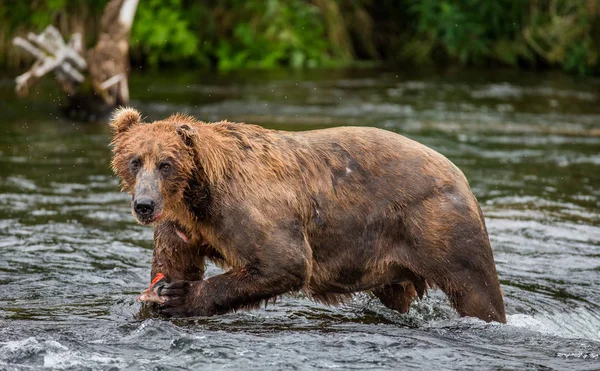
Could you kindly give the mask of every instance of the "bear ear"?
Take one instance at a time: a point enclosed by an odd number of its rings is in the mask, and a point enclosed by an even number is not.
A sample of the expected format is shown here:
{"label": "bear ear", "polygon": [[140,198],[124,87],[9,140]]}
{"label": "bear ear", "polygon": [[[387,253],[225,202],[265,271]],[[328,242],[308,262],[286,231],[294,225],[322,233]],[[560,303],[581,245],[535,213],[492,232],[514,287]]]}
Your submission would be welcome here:
{"label": "bear ear", "polygon": [[120,134],[125,132],[135,125],[139,124],[141,121],[141,117],[140,113],[136,110],[132,108],[128,107],[119,107],[113,114],[110,121],[110,125],[115,135],[116,134]]}
{"label": "bear ear", "polygon": [[191,125],[187,124],[180,124],[176,126],[176,130],[177,134],[181,137],[182,140],[187,146],[191,147],[194,141],[194,138],[196,134],[196,131]]}

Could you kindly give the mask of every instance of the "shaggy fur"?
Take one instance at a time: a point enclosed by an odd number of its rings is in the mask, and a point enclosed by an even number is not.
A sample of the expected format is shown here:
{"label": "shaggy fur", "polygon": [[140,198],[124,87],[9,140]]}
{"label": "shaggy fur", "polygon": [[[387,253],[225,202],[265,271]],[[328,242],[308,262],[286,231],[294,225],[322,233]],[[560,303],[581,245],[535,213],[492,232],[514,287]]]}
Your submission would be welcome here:
{"label": "shaggy fur", "polygon": [[[295,133],[265,129],[258,126],[225,122],[204,123],[187,116],[175,115],[161,121],[144,124],[135,110],[122,108],[113,118],[113,169],[122,180],[123,189],[132,193],[135,201],[140,191],[152,195],[156,209],[149,220],[137,218],[144,224],[154,223],[155,243],[152,276],[161,271],[172,282],[160,294],[170,299],[159,310],[169,316],[215,315],[242,308],[253,308],[261,302],[290,291],[301,290],[308,296],[325,303],[339,303],[356,291],[372,291],[387,306],[406,314],[413,299],[422,297],[429,287],[437,286],[447,294],[453,307],[463,316],[474,316],[487,321],[506,322],[503,300],[482,213],[463,173],[442,155],[414,141],[385,130],[362,127],[344,127]],[[227,273],[203,279],[205,257],[228,269]],[[145,181],[157,185],[156,193],[145,191]]]}

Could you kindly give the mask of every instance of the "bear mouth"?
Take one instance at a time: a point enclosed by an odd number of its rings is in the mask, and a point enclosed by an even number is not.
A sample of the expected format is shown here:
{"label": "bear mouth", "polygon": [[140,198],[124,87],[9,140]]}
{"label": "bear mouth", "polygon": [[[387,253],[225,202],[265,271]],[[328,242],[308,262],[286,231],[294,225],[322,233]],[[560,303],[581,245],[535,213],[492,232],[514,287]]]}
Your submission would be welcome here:
{"label": "bear mouth", "polygon": [[153,214],[146,216],[142,216],[132,211],[133,214],[135,218],[139,223],[143,225],[147,225],[152,224],[158,221],[162,216],[162,212],[158,211]]}

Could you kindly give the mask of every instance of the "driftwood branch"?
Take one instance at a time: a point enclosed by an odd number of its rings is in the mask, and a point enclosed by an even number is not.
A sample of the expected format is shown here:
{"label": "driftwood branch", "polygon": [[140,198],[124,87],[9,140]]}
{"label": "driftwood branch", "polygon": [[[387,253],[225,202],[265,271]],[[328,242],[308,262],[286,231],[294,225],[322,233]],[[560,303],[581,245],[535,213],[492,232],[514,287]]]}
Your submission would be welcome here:
{"label": "driftwood branch", "polygon": [[[29,33],[26,38],[19,37],[13,38],[13,44],[31,54],[36,60],[29,70],[16,78],[16,90],[19,95],[27,95],[30,87],[34,85],[46,74],[54,73],[61,88],[70,97],[76,95],[79,103],[82,94],[90,94],[90,100],[100,96],[107,109],[122,104],[127,104],[129,100],[129,94],[127,78],[129,67],[128,54],[129,44],[128,39],[139,0],[111,0],[106,6],[101,19],[101,26],[98,36],[98,43],[86,53],[82,41],[82,35],[78,33],[73,34],[67,44],[58,29],[50,25],[39,34]],[[92,91],[87,93],[81,91],[84,85],[92,86]]]}
{"label": "driftwood branch", "polygon": [[43,76],[53,71],[58,75],[79,84],[84,82],[85,78],[80,71],[87,69],[87,63],[78,50],[75,49],[81,38],[79,34],[74,34],[69,44],[65,44],[62,36],[57,29],[52,26],[48,26],[43,32],[38,35],[33,33],[29,33],[26,40],[20,37],[16,37],[13,41],[14,45],[18,46],[27,51],[35,57],[36,61],[30,70],[16,78],[16,89],[18,94],[22,95],[26,95],[29,87],[36,83]]}

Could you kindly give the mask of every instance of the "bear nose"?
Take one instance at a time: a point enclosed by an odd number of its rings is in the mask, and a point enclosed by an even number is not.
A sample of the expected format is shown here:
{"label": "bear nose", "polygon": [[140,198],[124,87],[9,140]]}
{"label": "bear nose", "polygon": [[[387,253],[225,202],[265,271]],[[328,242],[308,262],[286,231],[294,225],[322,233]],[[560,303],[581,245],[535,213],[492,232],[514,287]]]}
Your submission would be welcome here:
{"label": "bear nose", "polygon": [[144,199],[135,200],[134,203],[134,209],[137,214],[141,216],[147,216],[153,213],[155,205],[155,203],[152,199],[148,198],[142,198]]}

